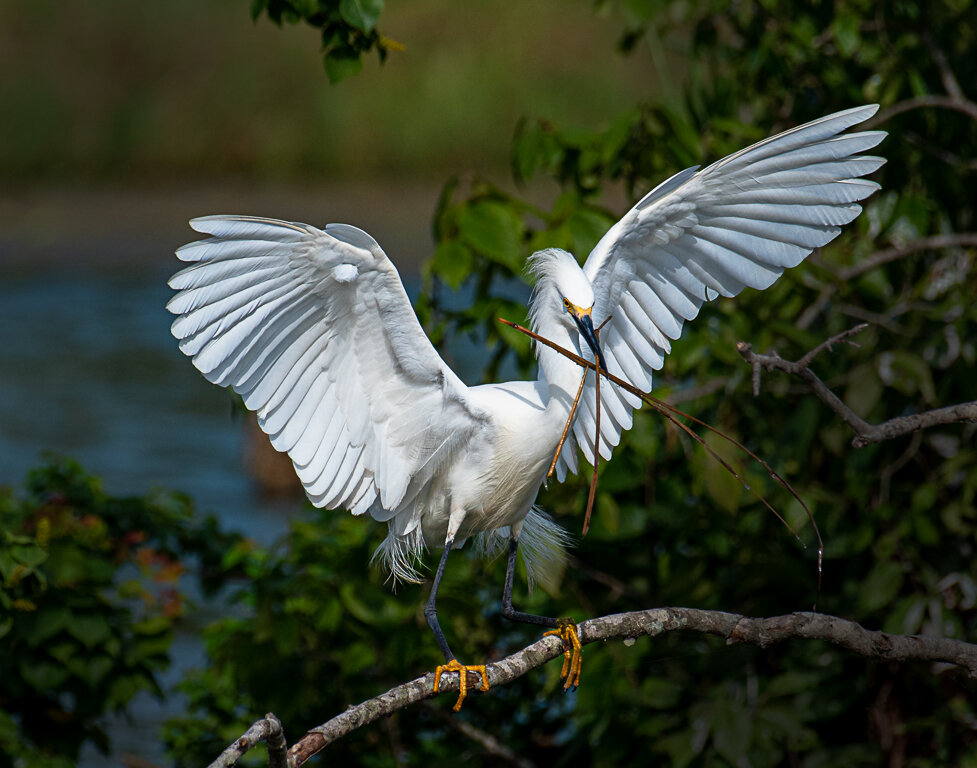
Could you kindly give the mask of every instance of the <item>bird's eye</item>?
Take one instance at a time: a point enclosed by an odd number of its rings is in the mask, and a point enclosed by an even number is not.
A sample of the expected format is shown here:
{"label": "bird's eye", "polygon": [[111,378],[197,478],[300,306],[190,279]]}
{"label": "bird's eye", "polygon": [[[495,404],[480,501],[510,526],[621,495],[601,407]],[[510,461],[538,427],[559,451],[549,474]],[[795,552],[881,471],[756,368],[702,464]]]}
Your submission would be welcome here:
{"label": "bird's eye", "polygon": [[569,310],[571,306],[571,304],[568,299],[564,298],[563,301],[563,305],[565,309]]}

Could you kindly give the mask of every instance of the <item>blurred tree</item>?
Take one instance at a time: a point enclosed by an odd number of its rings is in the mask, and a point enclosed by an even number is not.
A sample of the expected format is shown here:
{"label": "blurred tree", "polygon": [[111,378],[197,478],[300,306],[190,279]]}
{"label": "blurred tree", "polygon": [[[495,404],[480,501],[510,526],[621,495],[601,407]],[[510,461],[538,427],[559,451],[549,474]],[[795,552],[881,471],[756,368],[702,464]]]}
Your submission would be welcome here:
{"label": "blurred tree", "polygon": [[205,590],[213,591],[225,569],[218,568],[223,549],[237,539],[218,532],[213,518],[194,522],[190,500],[177,494],[154,494],[141,498],[112,498],[102,491],[98,481],[70,460],[57,460],[28,474],[21,498],[5,487],[0,488],[0,721],[0,766],[74,766],[83,743],[90,741],[105,753],[111,744],[101,722],[105,714],[122,711],[140,690],[163,696],[158,675],[167,669],[175,621],[185,613],[187,600],[181,580],[188,558],[196,557]]}
{"label": "blurred tree", "polygon": [[[970,0],[799,2],[787,9],[768,0],[737,3],[600,2],[623,17],[622,50],[649,44],[657,53],[665,99],[642,105],[588,134],[528,118],[517,128],[511,157],[516,181],[552,177],[562,192],[542,208],[483,179],[447,183],[434,219],[437,246],[418,308],[436,342],[488,344],[486,376],[531,365],[529,345],[493,319],[526,317],[522,265],[531,249],[560,245],[583,257],[622,209],[605,207],[622,194],[631,201],[676,170],[720,157],[793,124],[871,100],[883,104],[875,122],[892,134],[880,151],[890,160],[879,176],[884,189],[837,241],[766,291],[714,303],[690,326],[663,370],[659,394],[692,402],[687,408],[743,442],[786,476],[814,511],[826,543],[824,577],[818,608],[876,628],[973,640],[977,632],[977,443],[974,424],[951,425],[855,450],[847,428],[805,389],[784,375],[765,374],[759,398],[750,393],[751,372],[734,347],[740,338],[793,359],[859,320],[871,323],[854,347],[841,346],[817,358],[814,367],[856,413],[872,421],[972,399],[977,362],[975,341],[977,106],[965,93],[977,79],[977,15]],[[871,663],[824,645],[799,642],[761,651],[702,637],[670,637],[589,651],[579,692],[567,698],[553,696],[558,668],[472,701],[458,718],[497,737],[524,760],[540,764],[621,765],[656,759],[673,766],[912,766],[977,765],[975,684],[953,669]],[[252,613],[213,628],[212,665],[188,684],[189,713],[170,733],[182,763],[206,759],[261,712],[276,711],[291,734],[437,662],[423,630],[421,589],[386,594],[364,563],[373,531],[341,514],[316,513],[315,524],[297,526],[284,550],[248,554],[249,583],[238,598]],[[601,474],[598,508],[590,535],[580,542],[560,595],[521,597],[526,609],[586,616],[671,603],[763,615],[809,608],[815,597],[815,551],[798,550],[780,525],[697,447],[644,412]],[[336,748],[345,760],[367,765],[497,763],[500,759],[425,708],[404,713]],[[465,657],[509,651],[533,636],[526,628],[506,626],[497,616],[502,563],[454,560],[438,598]],[[803,511],[755,465],[740,470],[812,542]],[[577,521],[587,486],[582,480],[549,490],[540,501],[560,518]]]}

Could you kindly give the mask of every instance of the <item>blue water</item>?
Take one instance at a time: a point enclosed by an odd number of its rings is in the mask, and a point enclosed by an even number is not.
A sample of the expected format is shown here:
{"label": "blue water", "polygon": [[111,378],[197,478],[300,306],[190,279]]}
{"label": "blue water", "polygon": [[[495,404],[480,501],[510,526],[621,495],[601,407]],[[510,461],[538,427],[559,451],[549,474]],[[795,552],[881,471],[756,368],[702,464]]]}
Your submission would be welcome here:
{"label": "blue water", "polygon": [[[242,465],[242,422],[232,415],[230,395],[205,381],[178,349],[169,331],[170,317],[164,307],[171,292],[165,283],[176,262],[155,268],[109,269],[58,267],[27,271],[0,268],[0,484],[18,485],[27,470],[41,462],[46,450],[76,457],[88,471],[102,478],[106,492],[115,495],[143,494],[156,485],[188,492],[202,512],[216,513],[225,527],[268,542],[285,532],[290,515],[302,507],[297,501],[268,501],[258,494]],[[109,759],[88,748],[83,755],[82,766],[118,765],[122,755],[131,753],[158,764],[166,764],[158,733],[161,722],[179,710],[179,698],[162,703],[145,694],[133,700],[125,717],[112,717],[107,724],[115,747]],[[204,662],[203,644],[191,633],[178,634],[173,647],[174,666],[163,679],[167,688],[176,684],[186,669]]]}
{"label": "blue water", "polygon": [[27,275],[0,275],[0,324],[4,337],[0,358],[0,483],[18,483],[29,466],[37,465],[43,451],[52,450],[78,458],[88,470],[104,478],[106,490],[114,494],[139,494],[156,485],[179,488],[192,494],[202,509],[238,508],[243,516],[228,517],[227,523],[246,530],[257,511],[240,463],[240,426],[230,418],[230,400],[224,392],[208,384],[182,356],[168,330],[169,318],[164,306],[169,294],[164,271],[145,270],[137,274],[74,272],[67,270]]}

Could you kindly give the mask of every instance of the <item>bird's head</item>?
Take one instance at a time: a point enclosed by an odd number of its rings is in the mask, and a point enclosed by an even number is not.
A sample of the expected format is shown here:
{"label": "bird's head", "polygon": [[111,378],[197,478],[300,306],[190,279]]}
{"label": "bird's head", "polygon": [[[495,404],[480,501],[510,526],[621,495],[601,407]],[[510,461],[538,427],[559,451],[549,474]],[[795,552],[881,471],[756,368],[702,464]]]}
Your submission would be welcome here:
{"label": "bird's head", "polygon": [[592,315],[595,298],[592,285],[572,255],[562,249],[546,249],[533,254],[529,262],[530,271],[537,277],[537,289],[532,308],[533,323],[539,333],[544,327],[540,320],[558,318],[564,324],[573,323],[594,354],[601,367],[606,370],[607,366],[598,342]]}

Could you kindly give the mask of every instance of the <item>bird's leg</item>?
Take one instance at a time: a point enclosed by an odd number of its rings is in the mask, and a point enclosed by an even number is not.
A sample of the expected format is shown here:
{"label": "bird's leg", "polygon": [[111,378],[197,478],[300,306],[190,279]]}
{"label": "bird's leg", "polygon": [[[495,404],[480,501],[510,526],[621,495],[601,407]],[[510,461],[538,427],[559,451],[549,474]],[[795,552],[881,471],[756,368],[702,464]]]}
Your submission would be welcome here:
{"label": "bird's leg", "polygon": [[429,598],[424,610],[425,617],[439,647],[447,660],[453,659],[454,657],[438,621],[436,605],[436,596],[446,565],[453,541],[448,541],[445,545],[434,579]]}
{"label": "bird's leg", "polygon": [[579,685],[582,663],[582,648],[575,623],[570,617],[553,618],[517,611],[512,604],[512,594],[518,541],[518,537],[511,537],[501,609],[502,616],[512,621],[554,628],[543,633],[544,637],[551,635],[560,636],[564,645],[564,662],[560,678],[564,680],[564,690],[574,689]]}
{"label": "bird's leg", "polygon": [[453,513],[449,521],[448,533],[441,558],[435,575],[429,599],[424,610],[425,617],[446,660],[446,664],[436,666],[433,690],[436,694],[439,690],[441,677],[447,672],[459,672],[459,696],[453,708],[455,712],[459,712],[468,692],[468,672],[474,672],[481,676],[480,691],[489,691],[486,665],[463,665],[456,659],[447,642],[437,617],[436,596],[457,531],[465,514],[462,512],[457,515]]}

